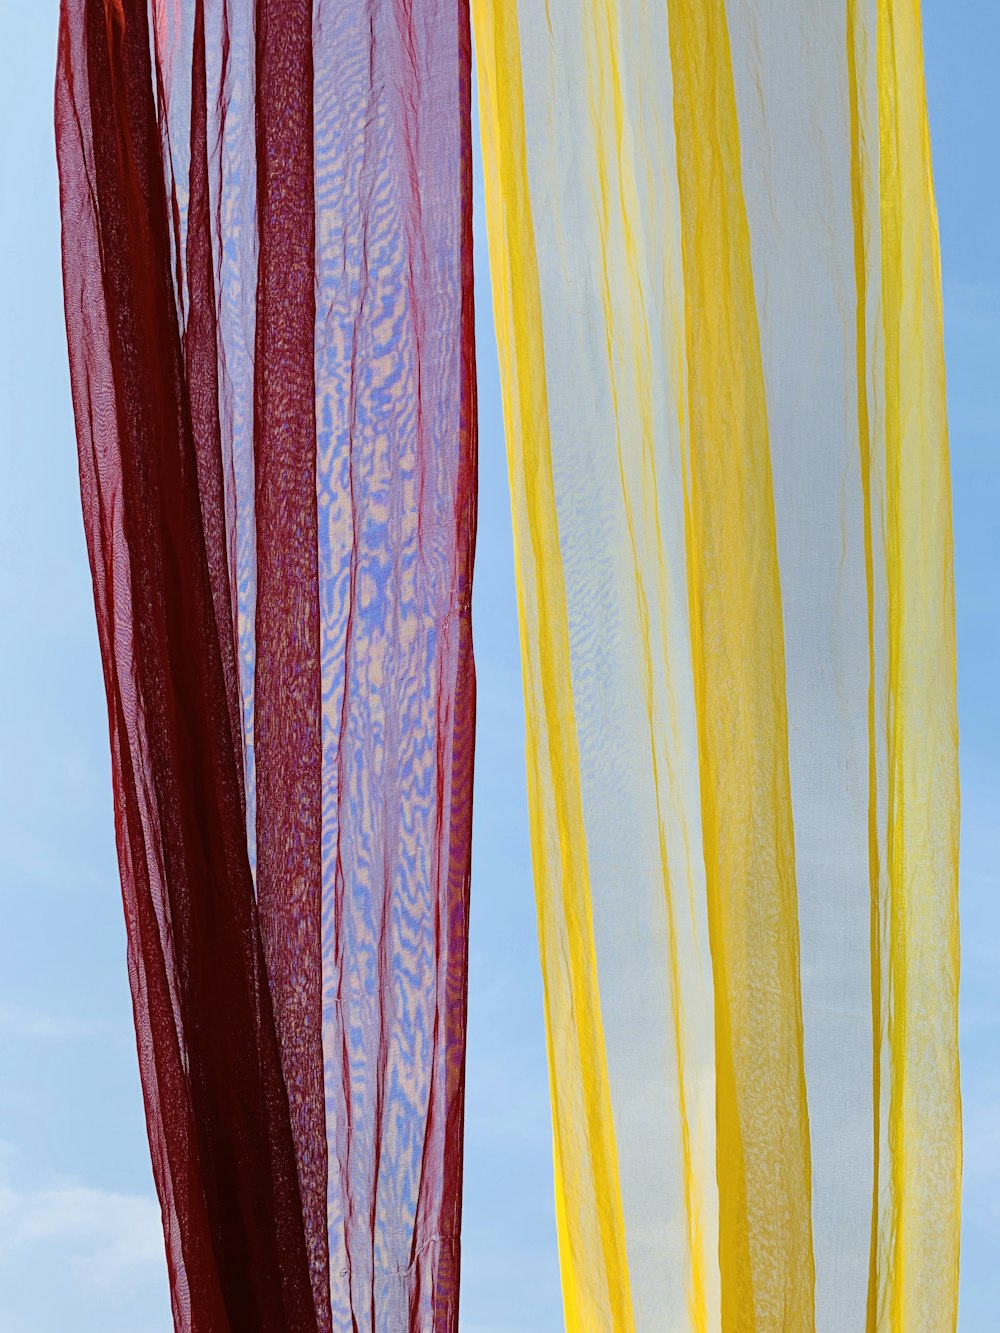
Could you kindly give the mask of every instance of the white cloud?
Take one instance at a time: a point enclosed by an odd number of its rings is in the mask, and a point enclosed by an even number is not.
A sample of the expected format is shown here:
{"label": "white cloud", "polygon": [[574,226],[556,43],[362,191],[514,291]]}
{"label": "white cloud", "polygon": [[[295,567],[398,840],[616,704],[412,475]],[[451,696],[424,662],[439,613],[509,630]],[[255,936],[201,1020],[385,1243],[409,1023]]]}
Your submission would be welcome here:
{"label": "white cloud", "polygon": [[10,1253],[22,1247],[62,1242],[70,1251],[72,1266],[89,1282],[107,1292],[163,1266],[164,1248],[158,1205],[152,1199],[74,1185],[19,1195],[9,1190],[0,1206],[0,1253]]}
{"label": "white cloud", "polygon": [[18,1156],[9,1145],[0,1144],[0,1265],[26,1265],[43,1256],[57,1254],[62,1271],[72,1273],[81,1289],[113,1297],[150,1280],[162,1279],[165,1258],[159,1206],[153,1197],[93,1188],[74,1180],[49,1182],[38,1188],[25,1188],[14,1181],[12,1168]]}

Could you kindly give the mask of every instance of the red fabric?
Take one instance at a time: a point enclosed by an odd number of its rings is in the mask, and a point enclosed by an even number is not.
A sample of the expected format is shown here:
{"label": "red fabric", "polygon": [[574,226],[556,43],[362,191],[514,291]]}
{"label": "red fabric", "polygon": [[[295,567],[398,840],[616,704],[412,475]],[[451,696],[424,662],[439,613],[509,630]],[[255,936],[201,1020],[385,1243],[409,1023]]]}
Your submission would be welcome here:
{"label": "red fabric", "polygon": [[312,114],[313,101],[312,0],[258,0],[256,18],[258,235],[259,239],[254,396],[254,441],[256,549],[256,663],[254,725],[257,791],[256,830],[258,903],[290,1105],[313,1290],[321,1329],[330,1328],[329,1266],[326,1228],[327,1159],[321,1033],[322,757],[314,378],[315,268]]}
{"label": "red fabric", "polygon": [[66,313],[84,512],[109,707],[118,843],[136,1027],[154,1173],[163,1209],[175,1326],[185,1330],[452,1330],[457,1329],[474,687],[469,610],[475,525],[468,0],[152,0],[63,0],[56,95]]}

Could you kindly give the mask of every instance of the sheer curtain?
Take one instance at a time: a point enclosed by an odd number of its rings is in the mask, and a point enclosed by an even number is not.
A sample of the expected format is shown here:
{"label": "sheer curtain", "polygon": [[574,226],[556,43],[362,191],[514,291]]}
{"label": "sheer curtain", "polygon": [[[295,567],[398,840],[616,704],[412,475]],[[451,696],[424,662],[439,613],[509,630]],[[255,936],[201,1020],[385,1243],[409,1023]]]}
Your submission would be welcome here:
{"label": "sheer curtain", "polygon": [[553,1093],[559,1236],[567,1325],[573,1329],[951,1329],[957,1298],[960,1131],[957,1056],[957,795],[954,615],[940,289],[917,0],[547,0],[474,0],[496,325],[501,357],[521,610],[533,841]]}
{"label": "sheer curtain", "polygon": [[457,1326],[474,682],[470,629],[476,454],[471,265],[468,11],[461,1],[416,6],[345,0],[89,0],[63,0],[56,95],[67,321],[85,517],[109,705],[120,860],[143,1087],[178,1329],[454,1330]]}
{"label": "sheer curtain", "polygon": [[[527,717],[527,773],[552,1087],[557,1220],[567,1325],[574,1330],[938,1330],[956,1324],[961,1139],[957,1055],[957,795],[954,614],[939,263],[916,0],[474,0],[494,300],[508,441]],[[453,1333],[457,1329],[474,697],[470,612],[476,480],[468,0],[63,0],[56,95],[67,324],[84,509],[109,706],[120,861],[140,1062],[178,1329]]]}

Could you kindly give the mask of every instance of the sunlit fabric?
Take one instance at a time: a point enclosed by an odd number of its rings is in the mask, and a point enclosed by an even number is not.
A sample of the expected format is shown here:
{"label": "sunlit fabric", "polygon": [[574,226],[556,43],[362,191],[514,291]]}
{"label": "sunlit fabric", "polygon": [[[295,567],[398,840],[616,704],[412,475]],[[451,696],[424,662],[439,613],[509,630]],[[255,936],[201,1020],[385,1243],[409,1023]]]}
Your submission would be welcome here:
{"label": "sunlit fabric", "polygon": [[957,1297],[960,1136],[957,1054],[957,790],[952,561],[938,251],[924,97],[918,0],[473,0],[493,286],[509,452],[527,717],[527,767],[553,1102],[558,1233],[567,1325],[572,1330],[880,1331],[954,1328]]}
{"label": "sunlit fabric", "polygon": [[470,49],[466,0],[403,4],[350,0],[152,0],[63,0],[56,95],[67,325],[84,508],[109,709],[118,841],[136,1025],[153,1167],[162,1206],[175,1328],[200,1333],[255,1329],[283,1333],[451,1333],[457,1329],[474,685],[470,624],[476,453],[471,264]]}

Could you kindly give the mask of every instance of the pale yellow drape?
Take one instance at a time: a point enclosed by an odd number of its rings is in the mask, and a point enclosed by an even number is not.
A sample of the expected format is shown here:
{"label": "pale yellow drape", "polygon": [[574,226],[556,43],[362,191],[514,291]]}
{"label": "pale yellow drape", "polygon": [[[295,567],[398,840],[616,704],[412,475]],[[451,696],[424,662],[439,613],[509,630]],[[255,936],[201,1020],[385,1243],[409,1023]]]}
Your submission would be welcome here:
{"label": "pale yellow drape", "polygon": [[917,0],[473,0],[493,286],[509,453],[528,729],[528,779],[552,1089],[559,1238],[567,1327],[574,1330],[934,1331],[954,1327],[957,1295],[960,1134],[957,1056],[957,780],[950,516],[940,293]]}

